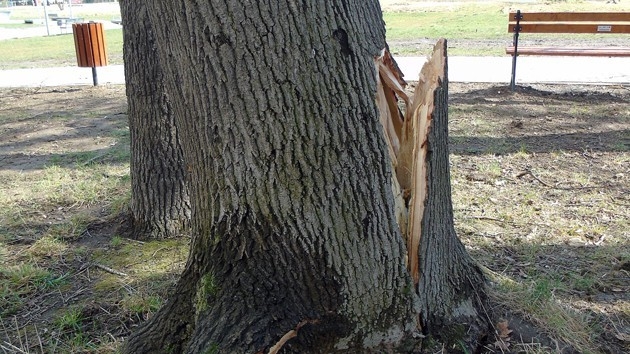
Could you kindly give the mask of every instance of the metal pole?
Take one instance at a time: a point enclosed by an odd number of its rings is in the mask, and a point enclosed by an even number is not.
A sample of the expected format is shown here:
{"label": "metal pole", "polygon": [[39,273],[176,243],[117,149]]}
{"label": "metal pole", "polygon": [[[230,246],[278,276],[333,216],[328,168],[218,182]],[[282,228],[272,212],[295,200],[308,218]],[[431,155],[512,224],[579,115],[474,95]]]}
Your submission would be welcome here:
{"label": "metal pole", "polygon": [[72,11],[72,0],[68,0],[69,12],[69,16],[71,20],[73,18]]}
{"label": "metal pole", "polygon": [[47,2],[47,0],[43,0],[44,13],[45,17],[44,20],[46,27],[48,37],[49,36],[50,36],[49,26],[48,19]]}
{"label": "metal pole", "polygon": [[93,83],[94,86],[98,86],[98,81],[96,67],[92,67],[92,71]]}
{"label": "metal pole", "polygon": [[520,10],[517,10],[516,19],[516,24],[514,30],[514,35],[513,42],[514,50],[512,64],[512,70],[510,86],[512,91],[516,90],[515,89],[515,78],[516,64],[518,53],[518,45],[519,31],[521,30],[520,25],[520,21],[522,17]]}

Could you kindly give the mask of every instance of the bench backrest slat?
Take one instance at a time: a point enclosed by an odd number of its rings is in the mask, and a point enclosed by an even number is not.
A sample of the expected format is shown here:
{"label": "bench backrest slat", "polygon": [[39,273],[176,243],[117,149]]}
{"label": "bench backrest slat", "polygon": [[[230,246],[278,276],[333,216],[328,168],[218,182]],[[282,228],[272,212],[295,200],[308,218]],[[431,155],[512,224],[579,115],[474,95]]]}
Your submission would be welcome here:
{"label": "bench backrest slat", "polygon": [[[521,22],[602,22],[630,22],[630,12],[521,12],[522,17]],[[516,22],[516,12],[510,12],[509,22]]]}
{"label": "bench backrest slat", "polygon": [[[521,18],[519,22],[520,28],[519,32],[530,33],[630,33],[630,12],[569,12],[565,13],[559,12],[521,12]],[[515,33],[517,12],[511,12],[509,16],[508,32]]]}
{"label": "bench backrest slat", "polygon": [[[550,23],[520,23],[521,28],[519,32],[524,33],[609,33],[613,34],[626,33],[630,33],[630,24],[609,24],[577,23],[560,23],[556,24]],[[509,32],[514,32],[514,28],[515,24],[512,24],[508,31]]]}

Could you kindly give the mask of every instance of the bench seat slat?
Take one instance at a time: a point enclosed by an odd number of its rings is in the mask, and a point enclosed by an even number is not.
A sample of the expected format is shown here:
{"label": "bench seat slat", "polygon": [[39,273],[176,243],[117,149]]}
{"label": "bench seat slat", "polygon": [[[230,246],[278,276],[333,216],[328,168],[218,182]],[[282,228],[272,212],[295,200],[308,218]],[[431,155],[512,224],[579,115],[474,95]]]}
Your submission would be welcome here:
{"label": "bench seat slat", "polygon": [[[630,47],[618,47],[596,48],[565,47],[564,48],[552,47],[536,47],[518,46],[518,55],[534,55],[557,56],[601,56],[606,57],[610,56],[621,57],[630,56]],[[512,46],[506,48],[506,53],[512,55],[514,54],[514,47]]]}
{"label": "bench seat slat", "polygon": [[[574,22],[578,21],[597,22],[630,22],[630,12],[521,12],[523,22]],[[510,22],[516,21],[516,12],[511,12],[509,19]]]}

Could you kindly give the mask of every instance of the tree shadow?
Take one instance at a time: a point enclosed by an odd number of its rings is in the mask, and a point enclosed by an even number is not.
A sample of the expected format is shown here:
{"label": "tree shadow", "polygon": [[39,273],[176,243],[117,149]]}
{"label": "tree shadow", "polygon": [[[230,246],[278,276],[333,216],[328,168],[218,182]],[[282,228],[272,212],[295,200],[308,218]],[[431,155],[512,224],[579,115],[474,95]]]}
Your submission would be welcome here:
{"label": "tree shadow", "polygon": [[543,153],[558,151],[568,151],[621,152],[630,151],[630,113],[627,108],[630,104],[630,90],[622,87],[613,87],[604,89],[586,86],[580,87],[565,85],[545,86],[541,89],[529,87],[519,87],[513,92],[506,86],[483,85],[483,87],[451,94],[448,100],[451,106],[450,145],[452,153],[462,155],[493,154],[498,155],[509,154],[518,152]]}
{"label": "tree shadow", "polygon": [[99,91],[95,89],[51,89],[39,91],[32,89],[16,89],[9,91],[0,91],[0,103],[7,104],[0,111],[0,170],[29,171],[40,170],[50,166],[79,167],[94,163],[122,164],[128,161],[129,152],[128,141],[129,134],[126,115],[126,105],[124,101],[114,99],[109,95],[99,96]]}
{"label": "tree shadow", "polygon": [[450,152],[459,155],[471,155],[488,154],[501,155],[519,152],[536,153],[546,153],[558,151],[577,152],[625,152],[630,151],[630,129],[623,130],[594,133],[575,133],[512,137],[508,136],[502,137],[450,136]]}
{"label": "tree shadow", "polygon": [[[530,86],[516,86],[513,92],[509,86],[503,85],[492,85],[492,86],[469,90],[469,91],[451,94],[449,97],[449,103],[456,104],[479,104],[490,103],[511,106],[517,104],[522,103],[522,96],[534,97],[562,101],[585,103],[628,103],[628,97],[623,97],[624,90],[619,91],[621,95],[594,89],[590,86],[560,85],[541,85],[542,88],[537,88]],[[539,105],[545,102],[539,101]]]}

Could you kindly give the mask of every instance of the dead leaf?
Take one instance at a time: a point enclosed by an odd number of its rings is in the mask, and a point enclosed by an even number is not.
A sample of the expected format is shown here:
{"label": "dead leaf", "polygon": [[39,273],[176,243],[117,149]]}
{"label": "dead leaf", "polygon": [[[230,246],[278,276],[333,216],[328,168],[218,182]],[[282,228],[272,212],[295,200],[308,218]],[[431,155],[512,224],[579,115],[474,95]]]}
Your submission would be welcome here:
{"label": "dead leaf", "polygon": [[510,335],[513,331],[509,329],[508,321],[507,320],[504,320],[500,321],[496,324],[496,328],[498,336],[502,339],[509,338]]}

